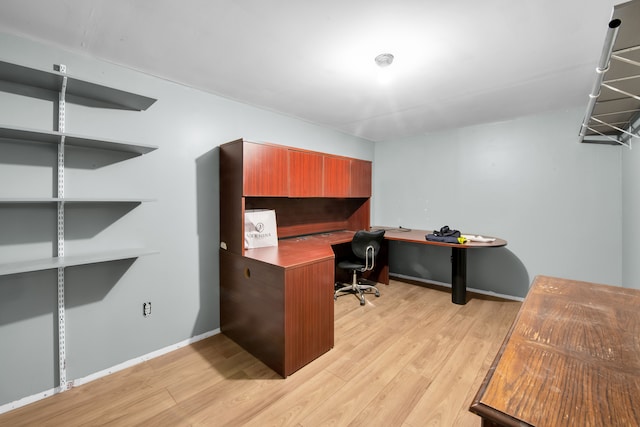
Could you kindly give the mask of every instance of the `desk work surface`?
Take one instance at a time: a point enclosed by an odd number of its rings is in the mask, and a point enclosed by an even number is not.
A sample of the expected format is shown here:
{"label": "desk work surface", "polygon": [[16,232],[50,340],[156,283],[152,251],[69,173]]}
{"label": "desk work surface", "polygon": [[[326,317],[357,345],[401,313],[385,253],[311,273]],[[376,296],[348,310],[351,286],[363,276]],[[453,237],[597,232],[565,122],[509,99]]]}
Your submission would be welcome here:
{"label": "desk work surface", "polygon": [[[418,243],[439,246],[465,248],[499,247],[507,245],[507,241],[502,239],[493,237],[495,241],[489,242],[480,242],[470,241],[463,244],[439,242],[426,240],[426,235],[434,232],[431,230],[410,229],[379,226],[372,226],[371,230],[385,230],[385,238],[391,240],[402,241],[412,243]],[[466,235],[470,233],[462,233]],[[486,237],[491,237],[493,236],[483,236]]]}
{"label": "desk work surface", "polygon": [[579,426],[640,426],[640,316],[640,290],[540,276],[535,279],[516,319],[469,410],[481,416],[490,425]]}
{"label": "desk work surface", "polygon": [[271,264],[287,268],[303,265],[325,259],[334,258],[334,253],[332,249],[332,245],[347,243],[352,240],[355,231],[342,230],[324,233],[286,238],[278,240],[278,246],[250,249],[246,249],[244,255],[247,257]]}
{"label": "desk work surface", "polygon": [[[333,257],[332,245],[347,243],[351,241],[356,231],[352,230],[339,230],[330,232],[279,239],[278,246],[252,249],[246,249],[243,255],[257,260],[286,268],[302,265],[324,259]],[[426,234],[433,232],[429,230],[403,229],[389,227],[373,226],[370,230],[385,230],[385,239],[406,242],[464,249],[477,248],[501,247],[507,244],[505,240],[497,238],[492,242],[475,242],[471,241],[464,244],[456,244],[430,241],[426,240]]]}

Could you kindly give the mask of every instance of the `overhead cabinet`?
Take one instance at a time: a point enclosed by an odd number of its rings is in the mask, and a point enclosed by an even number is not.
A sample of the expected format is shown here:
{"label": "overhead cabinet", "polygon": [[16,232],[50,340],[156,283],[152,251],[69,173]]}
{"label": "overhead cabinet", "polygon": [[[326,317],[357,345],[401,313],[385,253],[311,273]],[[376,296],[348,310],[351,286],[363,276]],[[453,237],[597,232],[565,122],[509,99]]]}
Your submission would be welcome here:
{"label": "overhead cabinet", "polygon": [[351,197],[351,176],[350,165],[352,160],[345,158],[324,155],[323,184],[323,197]]}
{"label": "overhead cabinet", "polygon": [[312,197],[322,195],[323,191],[323,168],[324,156],[318,153],[288,149],[289,164],[288,177],[289,188],[288,197]]}
{"label": "overhead cabinet", "polygon": [[359,198],[367,198],[371,197],[372,183],[372,163],[368,161],[354,160],[350,161],[350,175],[351,179],[350,192],[350,197]]}
{"label": "overhead cabinet", "polygon": [[243,195],[248,196],[260,196],[283,197],[288,196],[289,187],[288,178],[288,151],[286,148],[268,145],[249,143],[244,143],[240,153],[240,157],[234,160],[241,162],[239,170],[243,171]]}
{"label": "overhead cabinet", "polygon": [[371,185],[371,161],[339,156],[267,143],[257,143],[241,139],[224,144],[220,151],[221,173],[220,177],[221,199],[221,242],[231,251],[238,253],[243,252],[244,212],[250,209],[275,209],[278,226],[278,237],[287,237],[343,229],[359,229],[364,224],[369,224]]}
{"label": "overhead cabinet", "polygon": [[[371,177],[364,175],[363,171],[371,171],[371,162],[326,154],[321,153],[289,149],[289,197],[327,197],[338,198],[361,197],[371,197]],[[357,176],[353,177],[354,171]]]}
{"label": "overhead cabinet", "polygon": [[240,140],[232,143],[238,146],[233,150],[226,150],[223,161],[237,163],[238,169],[243,171],[242,184],[242,195],[246,197],[305,197],[366,198],[371,196],[371,162],[363,160],[292,148],[271,144],[257,143]]}

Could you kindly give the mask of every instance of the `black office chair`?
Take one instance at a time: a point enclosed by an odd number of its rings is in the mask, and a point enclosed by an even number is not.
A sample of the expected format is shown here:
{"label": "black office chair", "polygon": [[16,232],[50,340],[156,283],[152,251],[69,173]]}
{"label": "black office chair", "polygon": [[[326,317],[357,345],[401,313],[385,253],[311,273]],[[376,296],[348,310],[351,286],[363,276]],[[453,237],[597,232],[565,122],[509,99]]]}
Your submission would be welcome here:
{"label": "black office chair", "polygon": [[356,232],[352,240],[351,245],[352,251],[355,258],[338,262],[337,266],[341,269],[350,271],[352,275],[352,280],[351,284],[335,283],[334,301],[342,293],[357,294],[360,300],[360,305],[365,305],[365,293],[375,292],[375,296],[379,297],[380,293],[376,286],[363,283],[362,279],[358,279],[357,273],[372,270],[375,265],[375,259],[379,251],[382,244],[385,232],[384,230],[370,231],[361,230]]}

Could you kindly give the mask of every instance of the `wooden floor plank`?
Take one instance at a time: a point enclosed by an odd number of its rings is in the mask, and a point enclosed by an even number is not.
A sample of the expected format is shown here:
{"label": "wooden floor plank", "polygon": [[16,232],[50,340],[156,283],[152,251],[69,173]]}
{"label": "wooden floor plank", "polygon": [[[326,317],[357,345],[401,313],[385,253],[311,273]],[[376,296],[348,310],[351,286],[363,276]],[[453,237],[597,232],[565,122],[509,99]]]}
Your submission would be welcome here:
{"label": "wooden floor plank", "polygon": [[422,395],[426,392],[430,385],[430,381],[421,375],[417,375],[409,370],[402,370],[381,390],[374,397],[369,403],[349,425],[352,426],[358,426],[369,427],[381,421],[390,426],[398,426],[402,425],[407,417],[415,408],[418,404]]}
{"label": "wooden floor plank", "polygon": [[158,426],[204,426],[211,425],[284,426],[351,425],[415,427],[429,425],[479,426],[480,418],[468,411],[468,407],[519,308],[521,303],[474,295],[465,306],[452,304],[450,290],[394,280],[388,286],[380,285],[381,297],[367,295],[365,306],[349,294],[335,302],[335,348],[284,380],[224,335],[220,334],[68,391],[1,415],[0,425],[17,426],[151,425]]}
{"label": "wooden floor plank", "polygon": [[289,426],[302,425],[300,421],[307,417],[317,409],[320,404],[330,398],[334,394],[339,393],[345,382],[327,370],[318,373],[308,380],[301,383],[296,389],[282,397],[260,413],[260,414],[247,422],[246,426],[264,427],[269,426]]}

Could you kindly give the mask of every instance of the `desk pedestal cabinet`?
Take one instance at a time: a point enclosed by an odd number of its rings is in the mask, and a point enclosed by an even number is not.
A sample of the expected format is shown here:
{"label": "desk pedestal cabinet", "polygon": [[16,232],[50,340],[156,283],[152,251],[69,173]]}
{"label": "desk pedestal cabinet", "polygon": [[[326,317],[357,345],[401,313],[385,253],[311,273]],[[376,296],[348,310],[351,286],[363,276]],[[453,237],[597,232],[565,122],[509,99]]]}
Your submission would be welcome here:
{"label": "desk pedestal cabinet", "polygon": [[334,341],[334,318],[333,284],[324,278],[333,276],[334,262],[332,258],[293,268],[283,268],[221,250],[221,322],[224,326],[224,333],[242,346],[279,374],[285,377],[331,349]]}

